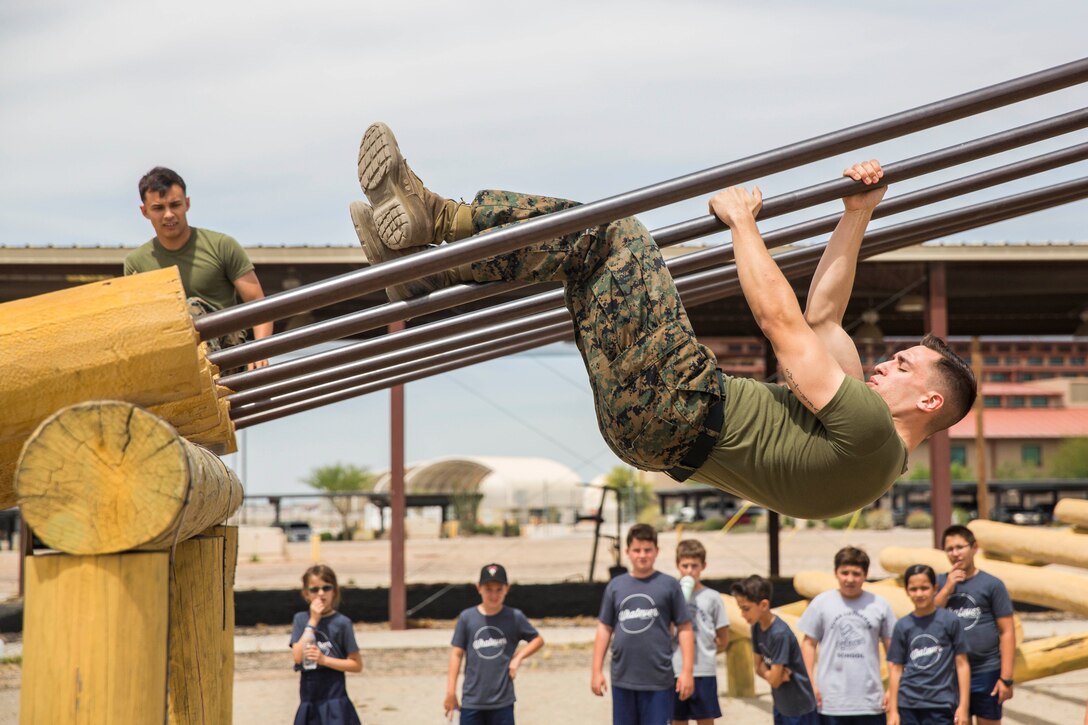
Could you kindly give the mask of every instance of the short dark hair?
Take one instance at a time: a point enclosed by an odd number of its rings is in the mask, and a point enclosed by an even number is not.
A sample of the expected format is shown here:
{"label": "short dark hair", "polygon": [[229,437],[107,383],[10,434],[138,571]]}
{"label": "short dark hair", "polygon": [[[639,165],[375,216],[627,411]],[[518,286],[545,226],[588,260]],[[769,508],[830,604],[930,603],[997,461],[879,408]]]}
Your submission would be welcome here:
{"label": "short dark hair", "polygon": [[693,558],[697,559],[704,564],[706,563],[706,550],[703,544],[697,540],[693,539],[684,539],[677,544],[676,551],[676,560],[678,564],[682,558]]}
{"label": "short dark hair", "polygon": [[834,566],[835,570],[843,566],[859,566],[867,575],[870,564],[870,558],[866,552],[855,547],[848,546],[841,549],[835,554],[834,561]]}
{"label": "short dark hair", "polygon": [[943,339],[932,334],[928,334],[920,340],[921,345],[938,353],[941,357],[936,366],[937,381],[945,400],[945,404],[935,417],[929,434],[949,428],[967,415],[973,406],[977,395],[977,381],[971,367],[959,356],[951,348]]}
{"label": "short dark hair", "polygon": [[628,548],[635,539],[642,541],[651,541],[656,547],[658,543],[656,530],[652,525],[640,523],[632,526],[628,531],[626,538],[626,544]]}
{"label": "short dark hair", "polygon": [[773,586],[771,581],[757,575],[752,575],[742,580],[734,583],[731,587],[730,591],[733,597],[742,597],[754,603],[758,603],[763,600],[770,602],[773,594]]}
{"label": "short dark hair", "polygon": [[186,193],[186,185],[181,176],[169,168],[157,166],[146,173],[140,180],[138,186],[141,202],[145,202],[147,194],[151,192],[161,195],[165,195],[172,186],[177,185],[181,187],[182,191]]}
{"label": "short dark hair", "polygon": [[956,524],[948,527],[943,531],[941,538],[942,547],[944,546],[948,537],[953,536],[957,536],[961,537],[971,546],[976,545],[976,539],[971,529],[965,526]]}
{"label": "short dark hair", "polygon": [[907,568],[903,575],[904,588],[908,587],[911,577],[921,574],[927,576],[931,584],[935,586],[936,582],[936,575],[933,568],[924,564],[915,564]]}

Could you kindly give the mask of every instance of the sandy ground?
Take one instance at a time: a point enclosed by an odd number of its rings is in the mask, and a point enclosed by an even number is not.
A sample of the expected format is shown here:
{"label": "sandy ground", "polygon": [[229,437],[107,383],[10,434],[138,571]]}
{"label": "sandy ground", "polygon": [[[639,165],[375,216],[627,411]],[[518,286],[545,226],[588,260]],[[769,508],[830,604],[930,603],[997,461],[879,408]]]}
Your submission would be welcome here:
{"label": "sandy ground", "polygon": [[[365,665],[365,673],[348,677],[348,689],[364,723],[440,724],[451,623],[433,623],[435,628],[393,632],[380,625],[356,626]],[[448,540],[411,539],[406,550],[409,582],[472,581],[482,564],[495,559],[506,564],[516,582],[549,582],[584,579],[588,572],[591,538],[583,531],[560,536],[501,539],[482,537]],[[593,697],[588,688],[593,622],[558,620],[540,626],[550,644],[524,666],[517,681],[519,725],[609,723],[611,718],[610,699]],[[289,722],[297,706],[297,675],[290,669],[284,627],[240,631],[236,638],[235,721],[238,725]],[[882,576],[876,555],[883,546],[928,546],[931,533],[899,529],[887,532],[816,530],[785,531],[781,541],[783,575],[807,569],[830,570],[833,553],[844,544],[860,545],[875,555],[871,575]],[[1016,698],[1007,705],[1005,722],[1028,725],[1081,725],[1088,691],[1088,669],[1016,686]],[[762,533],[693,533],[708,547],[708,578],[767,572],[767,539]],[[320,557],[336,569],[343,583],[359,586],[387,586],[389,548],[387,542],[323,543]],[[291,544],[287,560],[240,560],[236,586],[241,589],[293,587],[311,557],[309,544]],[[719,685],[724,724],[771,723],[771,698],[764,683],[755,699],[726,698],[723,663],[719,660]],[[0,725],[18,722],[20,670],[17,663],[0,658]],[[1032,617],[1024,627],[1028,639],[1088,630],[1088,621]],[[0,601],[16,593],[18,561],[13,553],[0,551]],[[676,539],[675,533],[661,535],[660,569],[670,571]],[[603,577],[611,560],[603,545],[598,561],[598,577]],[[8,657],[20,652],[19,638],[6,634]]]}

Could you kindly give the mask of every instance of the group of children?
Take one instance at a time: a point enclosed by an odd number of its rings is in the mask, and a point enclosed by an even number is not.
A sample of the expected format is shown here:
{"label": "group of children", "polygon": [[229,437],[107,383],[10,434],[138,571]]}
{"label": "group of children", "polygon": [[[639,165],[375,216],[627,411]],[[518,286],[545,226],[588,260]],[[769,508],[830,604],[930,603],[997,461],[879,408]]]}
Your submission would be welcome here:
{"label": "group of children", "polygon": [[[920,564],[907,569],[902,579],[915,610],[897,621],[887,600],[863,589],[870,561],[865,552],[849,546],[836,553],[834,564],[838,588],[815,597],[797,623],[803,641],[771,610],[772,582],[754,575],[734,584],[730,591],[751,631],[755,672],[772,687],[774,725],[960,725],[1000,723],[1002,703],[1012,696],[1014,644],[1011,601],[1002,582],[973,565],[977,546],[969,528],[952,525],[941,538],[953,570],[939,578],[931,567]],[[651,525],[637,524],[627,532],[626,549],[632,570],[609,581],[603,595],[592,659],[591,690],[597,697],[605,694],[604,658],[611,644],[612,721],[617,725],[708,724],[720,716],[715,656],[728,644],[729,622],[721,595],[701,583],[707,552],[697,540],[686,539],[676,545],[678,579],[656,570],[657,532]],[[514,681],[521,663],[544,645],[544,640],[520,610],[503,605],[510,586],[503,566],[490,563],[482,568],[477,586],[482,603],[460,613],[453,633],[444,710],[448,719],[459,716],[461,725],[514,725]],[[290,642],[301,679],[297,724],[360,722],[344,688],[344,672],[361,672],[362,663],[349,619],[336,611],[340,597],[335,574],[328,567],[314,566],[303,575],[303,595],[310,609],[296,614]],[[880,675],[880,643],[885,646],[890,676],[886,693]],[[463,659],[465,676],[460,700],[456,692]]]}

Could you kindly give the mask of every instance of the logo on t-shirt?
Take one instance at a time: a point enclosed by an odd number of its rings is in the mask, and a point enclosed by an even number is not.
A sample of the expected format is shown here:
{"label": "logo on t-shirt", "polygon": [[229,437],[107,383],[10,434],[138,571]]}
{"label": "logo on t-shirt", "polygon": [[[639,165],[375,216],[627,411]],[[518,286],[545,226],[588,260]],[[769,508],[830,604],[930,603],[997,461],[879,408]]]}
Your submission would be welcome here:
{"label": "logo on t-shirt", "polygon": [[636,593],[630,595],[621,601],[618,614],[618,621],[622,630],[630,634],[638,634],[646,631],[653,625],[659,613],[653,598],[643,593]]}
{"label": "logo on t-shirt", "polygon": [[934,636],[927,634],[920,634],[912,639],[910,645],[910,663],[915,667],[922,670],[927,669],[937,663],[944,648]]}
{"label": "logo on t-shirt", "polygon": [[859,658],[864,657],[864,653],[859,651],[868,641],[867,632],[861,629],[861,624],[852,617],[840,617],[834,623],[837,633],[835,653],[836,657],[853,658]]}
{"label": "logo on t-shirt", "polygon": [[982,609],[978,602],[968,593],[954,593],[949,598],[947,605],[947,609],[956,614],[960,619],[964,630],[969,630],[976,626],[982,614]]}
{"label": "logo on t-shirt", "polygon": [[485,625],[476,631],[473,637],[472,647],[478,656],[488,660],[497,658],[503,654],[508,641],[503,632],[499,628],[489,625]]}

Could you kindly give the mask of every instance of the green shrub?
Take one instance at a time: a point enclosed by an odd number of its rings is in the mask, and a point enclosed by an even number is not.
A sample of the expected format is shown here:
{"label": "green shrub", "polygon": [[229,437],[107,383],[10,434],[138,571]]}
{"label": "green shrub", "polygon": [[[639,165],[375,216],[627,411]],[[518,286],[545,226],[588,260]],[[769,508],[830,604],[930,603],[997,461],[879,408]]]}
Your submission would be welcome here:
{"label": "green shrub", "polygon": [[891,530],[894,526],[893,516],[890,510],[884,509],[871,509],[864,514],[864,521],[867,528],[877,530]]}
{"label": "green shrub", "polygon": [[470,533],[473,535],[483,535],[494,536],[501,533],[502,529],[501,525],[487,525],[479,523],[473,523],[470,528]]}
{"label": "green shrub", "polygon": [[852,518],[852,514],[846,514],[825,520],[825,524],[830,528],[837,530],[843,530],[847,528]]}
{"label": "green shrub", "polygon": [[932,516],[928,512],[920,510],[916,510],[909,513],[905,521],[907,528],[914,529],[927,529],[932,528]]}
{"label": "green shrub", "polygon": [[724,518],[716,517],[712,517],[701,521],[694,522],[689,525],[692,530],[699,531],[710,531],[719,530],[723,528],[727,522]]}
{"label": "green shrub", "polygon": [[953,523],[959,525],[967,525],[971,519],[968,511],[962,507],[955,507],[952,511],[951,518]]}
{"label": "green shrub", "polygon": [[336,537],[330,532],[324,532],[320,534],[320,540],[323,542],[336,540]]}

